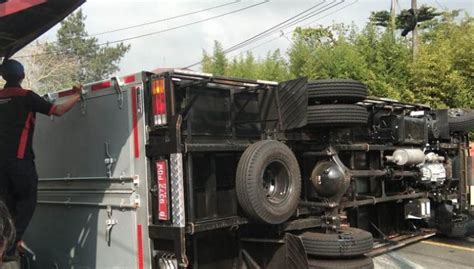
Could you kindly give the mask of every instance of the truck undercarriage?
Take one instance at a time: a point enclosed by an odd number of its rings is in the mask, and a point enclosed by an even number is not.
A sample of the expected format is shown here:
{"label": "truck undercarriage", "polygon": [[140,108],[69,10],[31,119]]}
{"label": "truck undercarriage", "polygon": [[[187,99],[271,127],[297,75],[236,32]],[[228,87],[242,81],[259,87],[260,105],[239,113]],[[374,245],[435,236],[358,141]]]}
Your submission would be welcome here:
{"label": "truck undercarriage", "polygon": [[[39,184],[38,209],[26,239],[37,253],[33,268],[80,266],[86,268],[103,268],[114,266],[121,268],[313,268],[373,268],[372,256],[439,233],[459,237],[472,234],[472,158],[469,154],[468,131],[473,129],[473,113],[466,110],[436,110],[425,106],[366,96],[368,91],[362,83],[350,80],[332,80],[310,81],[299,79],[280,83],[221,77],[181,70],[156,74],[145,72],[86,85],[81,105],[73,109],[65,118],[38,118],[38,130],[35,139],[40,180]],[[69,90],[48,95],[51,101],[60,102],[69,97]],[[59,242],[44,249],[42,242],[49,241]],[[61,137],[69,137],[77,142],[73,144]]]}
{"label": "truck undercarriage", "polygon": [[[161,237],[163,231],[176,229],[158,218],[149,229],[156,246],[163,246],[165,241],[170,242],[169,249],[157,247],[158,257],[172,257],[176,264],[185,265],[190,258],[192,268],[216,268],[220,267],[249,268],[286,268],[301,268],[301,264],[287,264],[295,260],[276,253],[300,253],[286,249],[300,238],[306,253],[319,259],[326,257],[344,257],[349,250],[336,250],[337,254],[328,253],[327,246],[310,247],[316,241],[322,241],[318,235],[305,240],[307,235],[336,233],[346,226],[357,227],[370,232],[382,242],[409,232],[404,239],[423,238],[437,228],[447,235],[463,236],[473,232],[468,229],[471,224],[469,195],[470,159],[468,155],[469,143],[466,131],[473,126],[467,124],[460,130],[450,130],[449,110],[434,110],[426,106],[402,103],[392,100],[361,96],[361,83],[344,80],[307,82],[301,79],[277,85],[201,75],[195,76],[177,72],[169,75],[171,82],[166,92],[172,99],[167,121],[171,130],[158,127],[151,131],[147,154],[151,161],[165,159],[170,155],[179,154],[183,164],[186,211],[186,223],[173,239]],[[328,86],[343,89],[359,88],[348,93],[320,95],[312,87],[324,93]],[[454,227],[458,221],[462,224],[461,235]],[[269,252],[262,256],[262,249]]]}

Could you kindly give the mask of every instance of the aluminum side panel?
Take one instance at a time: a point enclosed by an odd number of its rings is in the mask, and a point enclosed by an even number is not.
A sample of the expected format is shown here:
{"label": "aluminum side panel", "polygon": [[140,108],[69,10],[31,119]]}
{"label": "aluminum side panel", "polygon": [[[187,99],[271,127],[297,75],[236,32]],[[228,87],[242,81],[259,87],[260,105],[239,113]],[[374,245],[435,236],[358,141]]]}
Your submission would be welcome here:
{"label": "aluminum side panel", "polygon": [[106,208],[90,207],[70,207],[54,205],[39,204],[32,222],[25,237],[25,241],[36,254],[37,261],[32,262],[32,268],[79,268],[83,269],[108,268],[137,268],[137,236],[136,213],[132,210],[112,210],[112,218],[118,222],[112,229],[110,235],[110,247],[106,241],[106,221],[108,217]]}
{"label": "aluminum side panel", "polygon": [[132,146],[131,139],[132,133],[130,105],[130,94],[124,94],[124,104],[121,110],[117,102],[117,95],[112,94],[86,100],[85,114],[81,114],[80,103],[62,117],[54,117],[38,116],[34,139],[34,147],[39,178],[89,177],[106,176],[107,169],[104,161],[107,156],[105,143],[108,144],[110,154],[116,161],[112,166],[112,176],[118,177],[131,174],[132,154]]}
{"label": "aluminum side panel", "polygon": [[[145,154],[146,135],[142,85],[123,87],[123,107],[119,108],[116,94],[101,93],[86,100],[86,110],[84,115],[79,104],[63,117],[53,119],[43,116],[38,116],[34,144],[37,157],[36,163],[40,177],[37,209],[25,236],[25,241],[36,252],[38,260],[31,268],[137,268],[140,255],[144,268],[152,268],[151,249],[151,242],[148,235],[149,215],[148,166]],[[117,221],[111,230],[110,247],[107,243],[105,236],[108,218],[107,207],[112,207],[112,219]],[[111,178],[107,177],[105,142],[109,145],[110,156],[116,160],[111,169]],[[141,225],[141,248],[138,244],[138,225]]]}

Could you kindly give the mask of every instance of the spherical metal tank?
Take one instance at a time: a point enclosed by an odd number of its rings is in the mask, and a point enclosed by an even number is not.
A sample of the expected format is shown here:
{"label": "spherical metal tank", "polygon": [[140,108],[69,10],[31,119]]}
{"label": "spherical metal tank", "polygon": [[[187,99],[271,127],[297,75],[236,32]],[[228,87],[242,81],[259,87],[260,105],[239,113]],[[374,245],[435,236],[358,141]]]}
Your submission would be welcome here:
{"label": "spherical metal tank", "polygon": [[323,197],[329,198],[334,196],[344,189],[345,185],[344,175],[342,171],[338,167],[335,163],[328,161],[324,161],[318,163],[315,167],[312,172],[311,177],[312,184],[317,194]]}

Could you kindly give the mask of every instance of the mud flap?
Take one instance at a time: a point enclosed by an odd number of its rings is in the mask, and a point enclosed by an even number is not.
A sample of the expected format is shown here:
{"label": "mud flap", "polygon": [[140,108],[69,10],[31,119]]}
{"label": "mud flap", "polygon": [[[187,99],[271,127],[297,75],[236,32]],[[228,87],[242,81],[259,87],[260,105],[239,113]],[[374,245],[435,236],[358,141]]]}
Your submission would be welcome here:
{"label": "mud flap", "polygon": [[308,268],[308,262],[305,250],[302,242],[299,237],[287,232],[281,240],[243,240],[243,247],[241,251],[241,257],[242,261],[240,264],[239,269],[300,269]]}

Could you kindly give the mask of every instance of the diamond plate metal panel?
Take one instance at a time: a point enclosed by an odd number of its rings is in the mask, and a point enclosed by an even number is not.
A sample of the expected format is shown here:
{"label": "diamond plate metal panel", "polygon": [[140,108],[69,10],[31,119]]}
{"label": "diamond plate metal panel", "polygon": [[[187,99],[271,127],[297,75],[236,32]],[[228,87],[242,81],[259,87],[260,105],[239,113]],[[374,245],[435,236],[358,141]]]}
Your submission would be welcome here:
{"label": "diamond plate metal panel", "polygon": [[171,183],[171,196],[172,216],[172,220],[173,226],[180,227],[185,227],[185,207],[183,179],[183,167],[182,154],[180,153],[170,154]]}

